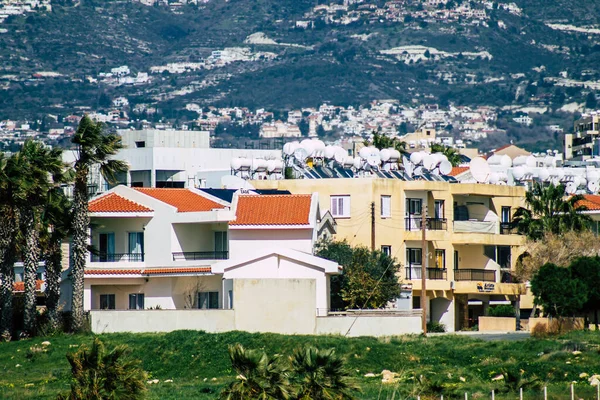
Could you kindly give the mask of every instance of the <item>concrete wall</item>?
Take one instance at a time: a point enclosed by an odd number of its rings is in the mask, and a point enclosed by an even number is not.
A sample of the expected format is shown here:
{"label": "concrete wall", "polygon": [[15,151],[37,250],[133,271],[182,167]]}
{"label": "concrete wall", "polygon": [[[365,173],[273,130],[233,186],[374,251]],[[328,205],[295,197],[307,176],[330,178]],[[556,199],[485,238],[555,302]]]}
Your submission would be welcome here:
{"label": "concrete wall", "polygon": [[479,331],[506,331],[504,332],[512,331],[516,331],[516,318],[512,317],[494,317],[480,316],[478,320],[478,325]]}
{"label": "concrete wall", "polygon": [[416,334],[420,333],[421,317],[412,315],[352,316],[317,317],[315,312],[316,304],[316,282],[312,279],[237,279],[233,281],[234,296],[234,310],[189,310],[91,311],[91,325],[93,333],[132,332],[166,332],[183,329],[198,330],[215,333],[237,330],[286,334],[324,334],[345,335],[351,326],[348,336],[392,336],[412,333]]}
{"label": "concrete wall", "polygon": [[232,257],[239,256],[253,252],[260,248],[272,248],[275,241],[277,246],[296,250],[312,254],[313,248],[313,229],[236,229],[229,229],[229,244]]}
{"label": "concrete wall", "polygon": [[270,332],[286,334],[311,334],[315,332],[316,299],[316,284],[314,279],[235,279],[233,283],[233,294],[238,301],[234,300],[235,320],[235,329],[252,332]]}

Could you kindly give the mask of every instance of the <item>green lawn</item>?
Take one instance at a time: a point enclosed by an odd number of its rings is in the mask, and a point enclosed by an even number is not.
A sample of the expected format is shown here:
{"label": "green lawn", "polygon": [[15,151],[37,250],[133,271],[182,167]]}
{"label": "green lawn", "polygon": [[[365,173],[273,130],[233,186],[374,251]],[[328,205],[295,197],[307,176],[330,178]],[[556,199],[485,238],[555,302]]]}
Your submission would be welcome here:
{"label": "green lawn", "polygon": [[[445,399],[463,399],[465,390],[470,393],[469,399],[490,398],[489,393],[492,389],[505,391],[520,384],[507,384],[501,381],[492,382],[492,378],[505,371],[518,376],[523,369],[523,380],[530,380],[535,375],[548,387],[549,399],[569,399],[569,382],[576,381],[576,398],[594,399],[596,391],[580,374],[600,374],[600,334],[581,332],[550,340],[531,339],[515,342],[485,342],[462,336],[448,336],[425,338],[414,336],[387,339],[361,338],[349,339],[331,336],[290,336],[236,332],[224,334],[209,334],[201,332],[180,331],[167,334],[109,334],[100,336],[109,348],[118,344],[129,344],[152,378],[161,382],[149,387],[149,399],[214,399],[221,388],[233,379],[234,374],[230,368],[227,353],[227,344],[241,343],[248,348],[261,348],[272,354],[288,353],[297,346],[308,343],[323,348],[333,347],[347,358],[349,368],[363,391],[359,398],[370,399],[414,399],[418,393],[425,400],[443,392]],[[76,336],[63,335],[0,344],[0,399],[50,399],[69,388],[69,369],[65,354],[83,343],[91,343],[93,336]],[[368,373],[380,373],[384,368],[399,373],[400,381],[394,384],[381,385],[381,377],[369,378],[363,376]],[[41,344],[44,339],[50,341],[49,351],[31,356],[30,347]],[[540,392],[525,390],[525,398],[540,399]],[[515,392],[496,395],[496,399],[516,399]],[[162,382],[172,378],[172,383]]]}

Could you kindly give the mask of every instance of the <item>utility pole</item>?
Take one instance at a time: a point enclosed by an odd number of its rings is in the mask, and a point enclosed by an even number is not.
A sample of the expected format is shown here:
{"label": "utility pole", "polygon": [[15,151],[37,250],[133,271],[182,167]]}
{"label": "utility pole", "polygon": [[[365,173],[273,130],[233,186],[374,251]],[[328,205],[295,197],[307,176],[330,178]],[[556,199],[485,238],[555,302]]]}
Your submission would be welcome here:
{"label": "utility pole", "polygon": [[427,335],[427,310],[426,287],[426,272],[427,252],[426,229],[426,216],[427,208],[422,206],[421,219],[422,243],[422,257],[421,276],[421,291],[420,304],[422,311],[422,327],[423,335]]}
{"label": "utility pole", "polygon": [[371,250],[375,252],[375,202],[372,202],[371,205]]}

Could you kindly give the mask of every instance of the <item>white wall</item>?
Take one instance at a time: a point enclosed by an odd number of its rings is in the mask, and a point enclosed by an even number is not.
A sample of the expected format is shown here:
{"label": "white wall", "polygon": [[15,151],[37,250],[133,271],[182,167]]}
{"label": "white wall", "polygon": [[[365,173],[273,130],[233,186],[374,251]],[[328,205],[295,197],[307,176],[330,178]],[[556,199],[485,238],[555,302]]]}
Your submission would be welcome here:
{"label": "white wall", "polygon": [[430,309],[430,321],[434,322],[438,322],[444,324],[447,332],[454,332],[455,328],[455,305],[453,301],[449,299],[441,297],[430,299],[429,307],[428,312]]}
{"label": "white wall", "polygon": [[417,316],[360,316],[356,317],[352,316],[342,316],[340,317],[318,317],[316,320],[316,335],[340,335],[352,337],[365,336],[372,336],[376,337],[393,336],[408,334],[421,334],[421,318]]}
{"label": "white wall", "polygon": [[[315,306],[312,313],[326,313],[329,307],[329,301],[328,280],[326,274],[321,270],[309,265],[277,255],[272,255],[266,258],[252,261],[239,267],[226,270],[222,278],[226,279],[315,279]],[[243,297],[234,290],[234,308]]]}
{"label": "white wall", "polygon": [[292,249],[312,254],[313,250],[313,229],[242,229],[236,228],[229,230],[229,237],[230,253],[231,257],[238,257],[255,251],[260,248],[272,248],[275,244],[279,247]]}

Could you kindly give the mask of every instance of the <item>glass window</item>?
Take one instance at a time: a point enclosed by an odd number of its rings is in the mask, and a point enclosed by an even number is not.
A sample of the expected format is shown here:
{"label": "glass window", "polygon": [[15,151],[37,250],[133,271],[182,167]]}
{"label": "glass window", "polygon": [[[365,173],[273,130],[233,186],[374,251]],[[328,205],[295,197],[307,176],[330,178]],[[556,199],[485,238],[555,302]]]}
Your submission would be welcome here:
{"label": "glass window", "polygon": [[219,309],[219,292],[199,292],[198,295],[198,309]]}
{"label": "glass window", "polygon": [[443,219],[445,214],[444,205],[444,200],[435,200],[434,207],[434,217],[437,219]]}
{"label": "glass window", "polygon": [[228,259],[228,236],[226,231],[216,231],[214,233],[215,253],[216,259]]}
{"label": "glass window", "polygon": [[407,251],[407,260],[409,265],[421,265],[422,261],[422,249],[420,248],[408,248]]}
{"label": "glass window", "polygon": [[132,310],[142,310],[145,308],[144,305],[144,294],[142,293],[137,293],[133,294],[129,294],[129,309]]}
{"label": "glass window", "polygon": [[391,246],[389,245],[382,245],[381,248],[382,253],[383,253],[388,256],[391,257]]}
{"label": "glass window", "polygon": [[408,214],[411,215],[421,215],[422,203],[422,199],[413,199],[409,198],[408,200],[407,198],[407,206]]}
{"label": "glass window", "polygon": [[105,310],[113,310],[116,308],[115,295],[116,294],[101,294],[100,297],[100,309]]}
{"label": "glass window", "polygon": [[129,245],[128,250],[130,261],[143,261],[144,247],[144,236],[143,232],[129,232]]}
{"label": "glass window", "polygon": [[391,216],[391,196],[387,195],[382,195],[381,198],[381,211],[381,218],[390,218]]}
{"label": "glass window", "polygon": [[501,222],[503,223],[507,223],[511,222],[511,207],[503,206],[501,210]]}
{"label": "glass window", "polygon": [[115,237],[114,233],[99,233],[99,261],[101,262],[114,261],[115,247]]}
{"label": "glass window", "polygon": [[344,217],[350,217],[350,195],[337,195],[330,197],[331,203],[331,212],[332,216],[337,218]]}

